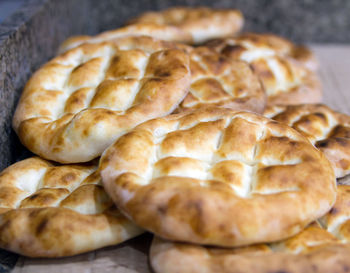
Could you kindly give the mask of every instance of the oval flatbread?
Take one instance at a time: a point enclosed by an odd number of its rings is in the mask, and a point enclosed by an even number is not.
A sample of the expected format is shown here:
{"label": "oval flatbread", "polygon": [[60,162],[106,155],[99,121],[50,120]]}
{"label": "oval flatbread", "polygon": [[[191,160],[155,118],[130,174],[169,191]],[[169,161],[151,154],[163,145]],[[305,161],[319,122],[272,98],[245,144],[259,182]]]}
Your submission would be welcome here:
{"label": "oval flatbread", "polygon": [[[266,105],[266,93],[259,79],[248,64],[242,61],[236,60],[231,60],[225,56],[207,47],[199,47],[195,48],[181,44],[176,44],[176,47],[181,48],[190,55],[191,83],[190,91],[180,106],[175,112],[179,112],[191,108],[198,108],[204,106],[214,106],[230,108],[236,110],[242,110],[262,113]],[[132,25],[115,30],[105,32],[93,37],[89,36],[73,37],[67,40],[61,47],[61,51],[75,47],[82,43],[94,43],[112,40],[114,38],[119,36],[145,34],[156,37],[161,37],[161,24],[157,27],[151,28],[152,24],[148,23],[144,25],[140,24]],[[167,35],[162,39],[171,40]],[[134,32],[130,31],[135,28]],[[171,32],[167,32],[169,36]]]}
{"label": "oval flatbread", "polygon": [[115,206],[104,190],[101,184],[101,178],[97,170],[97,162],[83,164],[69,165],[55,165],[36,156],[16,163],[7,168],[0,173],[0,247],[29,257],[56,257],[69,256],[120,243],[141,234],[142,230],[125,218]]}
{"label": "oval flatbread", "polygon": [[138,225],[164,238],[195,243],[225,246],[237,246],[268,241],[275,241],[294,235],[307,225],[327,212],[335,202],[335,177],[329,161],[299,133],[288,126],[255,114],[246,112],[238,112],[221,108],[207,108],[188,113],[169,116],[144,123],[120,138],[105,151],[100,161],[100,170],[105,189],[120,209]]}
{"label": "oval flatbread", "polygon": [[134,36],[150,36],[159,39],[167,41],[179,42],[190,43],[192,42],[192,36],[178,28],[173,26],[164,25],[156,24],[151,22],[149,23],[143,23],[126,26],[112,30],[106,31],[94,36],[83,35],[75,36],[69,38],[60,45],[58,52],[61,53],[78,46],[84,43],[98,43],[113,40],[118,38]]}
{"label": "oval flatbread", "polygon": [[295,236],[283,241],[272,244],[262,244],[245,247],[228,249],[209,247],[166,241],[159,238],[155,238],[151,246],[150,257],[151,264],[155,272],[160,273],[190,272],[193,273],[214,273],[218,272],[225,273],[257,273],[286,272],[290,273],[311,272],[325,273],[334,272],[349,272],[350,264],[350,186],[340,185],[337,191],[338,196],[335,204],[331,211],[324,217],[320,219]]}
{"label": "oval flatbread", "polygon": [[120,38],[112,41],[95,44],[85,44],[70,50],[47,63],[34,74],[26,85],[16,110],[13,121],[13,126],[21,141],[28,149],[44,158],[64,163],[85,162],[97,157],[118,137],[138,124],[150,119],[166,115],[172,112],[183,99],[188,92],[190,81],[189,59],[188,55],[171,43],[144,36]]}
{"label": "oval flatbread", "polygon": [[289,106],[279,105],[268,107],[265,111],[264,115],[277,121],[285,123],[297,130],[309,139],[312,144],[313,144],[325,154],[332,164],[337,178],[342,177],[350,173],[350,116],[335,111],[323,104],[302,104],[300,105],[291,105]]}
{"label": "oval flatbread", "polygon": [[288,41],[273,35],[248,33],[232,38],[222,39],[210,42],[207,46],[234,60],[240,60],[248,62],[259,76],[263,83],[268,97],[268,101],[269,105],[282,104],[317,103],[321,101],[322,96],[321,89],[321,84],[315,71],[317,66],[312,53],[305,48],[294,46]]}
{"label": "oval flatbread", "polygon": [[192,7],[174,7],[166,10],[155,12],[147,12],[135,18],[128,23],[132,24],[137,23],[155,23],[170,26],[174,26],[191,35],[195,44],[199,44],[211,39],[231,36],[240,31],[243,26],[244,19],[242,14],[239,10],[231,9],[227,9],[223,10],[204,7],[190,8]]}

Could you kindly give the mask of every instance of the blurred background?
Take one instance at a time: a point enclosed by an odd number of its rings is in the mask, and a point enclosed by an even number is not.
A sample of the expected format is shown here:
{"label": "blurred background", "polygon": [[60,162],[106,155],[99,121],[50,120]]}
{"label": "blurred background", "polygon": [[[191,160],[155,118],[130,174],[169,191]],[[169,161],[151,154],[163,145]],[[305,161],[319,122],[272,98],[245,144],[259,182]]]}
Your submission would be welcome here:
{"label": "blurred background", "polygon": [[[61,20],[73,20],[74,24],[70,30],[69,34],[83,33],[88,34],[94,34],[103,30],[115,28],[123,24],[127,19],[147,10],[158,10],[177,5],[195,6],[204,5],[220,8],[237,8],[242,11],[246,19],[245,30],[260,32],[272,32],[288,37],[297,42],[346,43],[350,43],[350,1],[346,0],[213,0],[98,0],[0,0],[0,23],[4,22],[17,12],[17,16],[23,16],[23,12],[37,8],[46,9],[53,14],[65,10]],[[53,8],[58,10],[49,10]]]}

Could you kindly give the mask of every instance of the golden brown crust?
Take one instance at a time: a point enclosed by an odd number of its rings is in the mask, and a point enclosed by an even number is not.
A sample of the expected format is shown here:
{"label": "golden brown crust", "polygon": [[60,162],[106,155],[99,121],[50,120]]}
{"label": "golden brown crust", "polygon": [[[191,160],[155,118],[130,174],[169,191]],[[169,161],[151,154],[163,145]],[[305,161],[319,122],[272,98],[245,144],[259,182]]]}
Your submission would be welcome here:
{"label": "golden brown crust", "polygon": [[212,48],[230,58],[236,60],[242,60],[248,62],[259,76],[263,83],[268,96],[268,104],[272,105],[278,104],[319,103],[322,97],[321,90],[321,85],[316,73],[316,63],[315,58],[307,48],[299,46],[295,46],[290,42],[277,36],[270,34],[262,34],[246,33],[237,37],[218,40],[208,43],[207,46]]}
{"label": "golden brown crust", "polygon": [[290,56],[294,59],[302,63],[304,66],[313,71],[317,71],[319,67],[319,63],[315,55],[314,54],[308,47],[304,46],[293,46],[291,51],[290,52]]}
{"label": "golden brown crust", "polygon": [[342,177],[350,173],[350,117],[344,114],[335,111],[323,104],[302,104],[300,105],[291,105],[287,106],[281,105],[272,106],[267,108],[264,115],[277,121],[285,123],[297,130],[308,138],[316,147],[322,151],[331,162],[337,178]]}
{"label": "golden brown crust", "polygon": [[102,188],[100,176],[96,170],[97,166],[96,162],[87,164],[71,165],[60,165],[56,166],[38,157],[34,157],[19,162],[9,167],[0,173],[0,247],[26,256],[37,257],[58,257],[74,255],[125,241],[142,233],[142,230],[125,218],[115,207],[112,201]]}
{"label": "golden brown crust", "polygon": [[242,14],[239,10],[229,9],[222,10],[205,7],[198,7],[194,8],[188,7],[174,7],[158,12],[147,12],[132,20],[128,23],[134,24],[135,23],[151,23],[151,22],[163,25],[167,25],[176,27],[187,33],[189,33],[193,38],[194,43],[199,44],[211,39],[231,36],[240,31],[243,26],[244,19]]}
{"label": "golden brown crust", "polygon": [[120,209],[136,223],[162,237],[182,241],[225,246],[235,246],[267,241],[275,241],[295,234],[308,224],[328,211],[335,201],[335,179],[333,171],[327,159],[302,136],[294,130],[287,126],[248,112],[236,112],[222,108],[210,108],[171,116],[146,122],[120,138],[104,152],[100,162],[100,169],[105,189]]}
{"label": "golden brown crust", "polygon": [[23,144],[33,152],[45,158],[63,163],[82,162],[88,161],[96,157],[119,136],[136,125],[147,120],[168,114],[175,109],[187,93],[190,82],[189,60],[188,55],[181,50],[167,48],[175,46],[171,43],[145,36],[122,38],[107,42],[96,44],[85,44],[75,48],[53,59],[36,72],[26,85],[24,91],[17,107],[13,121],[13,126]]}
{"label": "golden brown crust", "polygon": [[292,42],[282,37],[273,34],[267,33],[263,34],[251,33],[246,33],[239,36],[243,40],[247,39],[256,41],[259,46],[269,48],[269,47],[276,51],[279,55],[288,56],[300,62],[305,66],[310,69],[314,71],[318,69],[318,61],[316,57],[310,49],[305,46],[292,44]]}
{"label": "golden brown crust", "polygon": [[295,236],[283,241],[273,244],[264,244],[248,246],[249,247],[227,249],[201,246],[182,243],[176,243],[155,238],[151,246],[150,257],[151,264],[155,272],[169,273],[186,272],[200,273],[204,272],[209,273],[219,272],[226,273],[269,273],[286,272],[290,273],[311,272],[325,273],[334,272],[349,272],[350,268],[350,233],[345,231],[350,231],[350,208],[349,204],[350,196],[350,186],[340,185],[337,191],[338,193],[337,200],[333,208],[326,216],[319,220],[323,224],[314,223]]}
{"label": "golden brown crust", "polygon": [[[269,33],[248,33],[243,33],[236,37],[235,36],[235,40],[239,46],[245,43],[249,43],[251,45],[262,50],[272,50],[279,55],[291,57],[301,63],[308,68],[314,71],[318,69],[318,61],[316,57],[310,49],[305,46],[301,45],[294,45],[291,41],[279,36]],[[223,50],[227,45],[223,40],[217,39],[219,40],[210,41],[208,45],[216,47],[218,49]],[[236,53],[238,49],[237,47]]]}
{"label": "golden brown crust", "polygon": [[118,38],[134,36],[150,36],[161,40],[177,42],[190,43],[192,42],[192,36],[178,28],[173,26],[161,25],[151,22],[145,23],[135,24],[112,30],[106,31],[94,36],[83,35],[70,37],[60,45],[58,52],[61,53],[78,46],[84,43],[98,43],[113,40]]}
{"label": "golden brown crust", "polygon": [[322,273],[337,272],[341,273],[349,272],[350,264],[349,258],[350,254],[350,245],[332,245],[322,248],[315,249],[306,254],[296,255],[288,253],[258,253],[237,254],[233,251],[231,253],[228,251],[224,252],[208,253],[208,250],[201,246],[180,244],[175,244],[160,240],[154,241],[151,250],[151,263],[153,268],[156,273],[178,273],[182,272],[201,273],[214,273],[218,272],[225,273],[279,273],[283,272],[294,273],[306,273],[313,272]]}
{"label": "golden brown crust", "polygon": [[258,78],[253,72],[249,65],[242,61],[233,61],[218,53],[206,47],[198,47],[193,49],[190,53],[191,84],[189,93],[181,104],[178,110],[182,110],[190,108],[197,108],[205,106],[214,106],[230,108],[234,110],[240,110],[251,111],[259,113],[263,113],[266,103],[266,94]]}

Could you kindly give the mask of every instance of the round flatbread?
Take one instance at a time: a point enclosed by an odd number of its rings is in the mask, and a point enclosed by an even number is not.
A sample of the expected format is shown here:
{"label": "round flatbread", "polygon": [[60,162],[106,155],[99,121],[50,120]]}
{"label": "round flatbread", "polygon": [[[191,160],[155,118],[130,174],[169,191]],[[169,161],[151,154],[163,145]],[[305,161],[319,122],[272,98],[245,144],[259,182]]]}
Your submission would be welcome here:
{"label": "round flatbread", "polygon": [[112,30],[106,31],[94,36],[83,35],[75,36],[69,38],[60,45],[58,52],[61,53],[78,46],[84,43],[98,43],[112,40],[123,37],[130,36],[150,36],[161,40],[177,42],[190,43],[192,42],[192,36],[189,34],[174,26],[162,25],[151,22],[147,23],[135,24],[119,28]]}
{"label": "round flatbread", "polygon": [[320,81],[315,71],[309,68],[316,69],[317,65],[314,57],[310,51],[303,47],[295,46],[288,41],[273,35],[248,33],[237,37],[218,40],[208,43],[207,46],[234,60],[240,60],[248,62],[259,76],[263,83],[268,97],[268,101],[269,105],[280,104],[319,103],[322,97]]}
{"label": "round flatbread", "polygon": [[190,81],[189,59],[188,55],[171,43],[144,36],[127,37],[97,44],[85,44],[70,50],[47,63],[33,75],[26,85],[16,110],[13,121],[13,126],[23,144],[33,152],[44,158],[64,163],[85,162],[97,157],[118,137],[138,124],[150,119],[166,115],[172,112],[188,93]]}
{"label": "round flatbread", "polygon": [[312,144],[313,144],[325,154],[332,164],[337,178],[342,177],[350,173],[350,116],[337,112],[322,104],[303,104],[301,105],[291,105],[289,106],[279,105],[268,107],[265,111],[264,115],[277,121],[285,123],[297,130],[309,139]]}
{"label": "round flatbread", "polygon": [[113,203],[104,190],[101,184],[101,178],[97,170],[97,162],[73,165],[55,165],[36,156],[19,162],[7,168],[0,173],[0,247],[29,257],[58,257],[74,255],[107,246],[117,244],[141,234],[143,231],[123,216]]}
{"label": "round flatbread", "polygon": [[183,110],[191,108],[197,108],[205,106],[214,106],[230,108],[236,110],[242,110],[260,113],[264,111],[266,103],[266,94],[259,79],[252,70],[248,64],[242,61],[237,61],[231,60],[209,48],[205,47],[198,47],[193,49],[190,53],[191,82],[190,91],[180,105],[178,110]]}
{"label": "round flatbread", "polygon": [[120,138],[105,151],[100,161],[100,170],[105,189],[120,209],[138,225],[164,238],[195,243],[225,246],[237,246],[268,241],[275,241],[294,235],[307,225],[327,212],[335,202],[335,177],[329,162],[320,151],[310,144],[308,140],[290,127],[252,113],[234,111],[222,108],[199,109],[191,113],[184,113],[146,122]]}
{"label": "round flatbread", "polygon": [[262,244],[238,248],[225,249],[180,243],[176,243],[155,238],[151,246],[150,257],[151,264],[155,272],[160,273],[190,272],[195,273],[214,273],[218,272],[227,273],[257,273],[286,272],[290,273],[311,272],[325,273],[334,272],[344,273],[349,272],[350,264],[350,186],[342,185],[338,187],[338,196],[334,207],[327,215],[311,225],[295,236],[286,240],[272,244]]}
{"label": "round flatbread", "polygon": [[211,39],[231,36],[240,31],[243,26],[244,20],[242,13],[238,10],[232,9],[214,9],[206,7],[198,7],[194,8],[188,7],[174,7],[166,10],[155,12],[147,12],[132,20],[128,23],[134,24],[135,23],[155,23],[163,25],[174,26],[191,35],[195,44],[199,44]]}

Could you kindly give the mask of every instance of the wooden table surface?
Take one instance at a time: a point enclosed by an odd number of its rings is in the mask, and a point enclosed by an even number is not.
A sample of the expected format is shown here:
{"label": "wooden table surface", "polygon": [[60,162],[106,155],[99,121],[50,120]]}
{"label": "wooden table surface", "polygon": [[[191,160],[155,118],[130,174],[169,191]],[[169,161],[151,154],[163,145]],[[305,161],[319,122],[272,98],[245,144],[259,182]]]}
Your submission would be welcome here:
{"label": "wooden table surface", "polygon": [[[146,273],[151,272],[148,263],[148,253],[149,247],[152,237],[150,234],[144,234],[119,246],[106,248],[73,257],[56,259],[37,259],[21,257],[19,258],[15,267],[12,273],[67,273],[78,272],[91,273],[104,272],[127,273]],[[350,115],[350,45],[311,45],[320,62],[320,69],[319,73],[323,83],[323,90],[324,94],[323,101],[325,103],[334,109]],[[341,180],[341,182],[346,183],[350,180],[350,176]]]}

